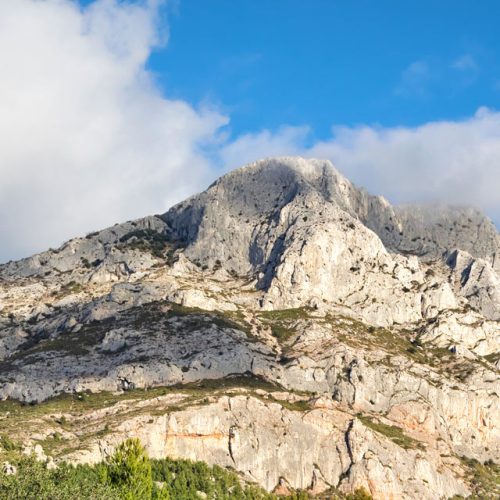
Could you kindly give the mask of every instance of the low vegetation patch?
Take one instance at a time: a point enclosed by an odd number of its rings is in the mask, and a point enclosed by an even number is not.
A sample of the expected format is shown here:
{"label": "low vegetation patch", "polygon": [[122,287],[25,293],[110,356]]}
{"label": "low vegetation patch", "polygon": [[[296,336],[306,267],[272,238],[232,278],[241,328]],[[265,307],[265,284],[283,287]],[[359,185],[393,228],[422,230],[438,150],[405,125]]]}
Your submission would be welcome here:
{"label": "low vegetation patch", "polygon": [[284,390],[281,386],[254,375],[248,374],[250,375],[232,376],[216,379],[205,379],[201,381],[181,385],[173,386],[173,390],[176,392],[191,391],[203,391],[203,396],[206,393],[223,392],[230,389],[243,388],[249,390],[255,390],[260,389],[269,392]]}
{"label": "low vegetation patch", "polygon": [[500,359],[500,352],[496,352],[485,356],[484,357],[488,362],[493,364],[497,363]]}
{"label": "low vegetation patch", "polygon": [[0,438],[0,449],[9,452],[15,451],[20,449],[19,445],[12,440],[9,436],[5,435],[1,435]]}
{"label": "low vegetation patch", "polygon": [[128,248],[137,249],[143,252],[150,252],[157,257],[162,258],[165,250],[167,241],[164,235],[156,231],[149,229],[138,229],[130,232],[120,238],[120,243]]}
{"label": "low vegetation patch", "polygon": [[[17,352],[4,361],[0,362],[0,371],[6,371],[11,368],[12,362],[22,359],[24,363],[29,364],[29,357],[34,357],[38,354],[42,354],[52,352],[61,355],[71,355],[78,356],[88,354],[90,349],[99,344],[105,336],[106,331],[110,329],[114,319],[104,319],[106,320],[96,321],[84,325],[82,329],[78,332],[63,332],[53,339],[41,337],[32,338],[22,345]],[[48,335],[48,332],[43,335]]]}
{"label": "low vegetation patch", "polygon": [[[38,404],[27,404],[14,400],[0,401],[0,421],[5,432],[0,437],[0,445],[4,449],[10,448],[8,432],[17,433],[19,425],[25,426],[29,422],[45,419],[53,425],[60,426],[61,429],[72,430],[71,416],[80,416],[86,413],[112,406],[123,401],[131,402],[126,411],[133,411],[133,402],[150,400],[154,404],[155,398],[172,394],[182,394],[186,396],[182,401],[182,407],[205,403],[212,397],[233,391],[237,394],[239,389],[255,394],[258,389],[268,392],[272,400],[272,392],[283,391],[282,387],[255,376],[236,376],[190,383],[144,389],[133,389],[120,393],[113,393],[105,391],[97,393],[84,392],[69,394],[65,393]],[[157,409],[162,414],[179,409],[178,402],[176,408],[171,408],[161,404]],[[292,403],[293,409],[299,409],[302,403]],[[277,401],[284,406],[288,406],[286,402]],[[154,413],[153,409],[148,408],[147,412]]]}
{"label": "low vegetation patch", "polygon": [[420,442],[406,435],[400,427],[385,424],[374,420],[368,416],[359,414],[357,416],[362,423],[367,427],[388,438],[399,446],[405,449],[423,449],[423,444]]}
{"label": "low vegetation patch", "polygon": [[311,309],[306,307],[300,308],[259,312],[258,316],[261,322],[270,327],[274,337],[278,339],[281,343],[285,343],[294,336],[297,332],[296,326],[298,321],[309,319]]}
{"label": "low vegetation patch", "polygon": [[173,303],[163,304],[168,305],[170,309],[168,313],[168,317],[190,317],[199,324],[203,321],[209,320],[221,328],[231,328],[239,330],[247,334],[250,334],[250,326],[243,318],[241,313],[237,311],[232,312],[228,311],[218,312],[220,311],[209,311],[193,307],[188,307]]}
{"label": "low vegetation patch", "polygon": [[483,463],[476,460],[464,457],[460,458],[468,473],[468,479],[472,490],[472,494],[469,498],[473,500],[487,500],[495,498],[500,498],[500,465],[490,460]]}
{"label": "low vegetation patch", "polygon": [[59,291],[55,291],[51,294],[57,299],[60,299],[69,295],[76,294],[84,291],[84,287],[82,284],[75,281],[71,281],[64,284],[60,287]]}
{"label": "low vegetation patch", "polygon": [[142,252],[148,252],[160,259],[165,259],[170,266],[175,260],[176,250],[182,248],[181,243],[169,240],[164,234],[151,229],[137,229],[128,233],[120,238],[120,246],[132,249],[136,249]]}
{"label": "low vegetation patch", "polygon": [[74,413],[79,414],[85,411],[92,411],[104,408],[125,400],[136,401],[154,398],[170,394],[184,393],[188,395],[203,397],[232,389],[241,388],[251,390],[261,389],[270,392],[283,390],[283,388],[256,376],[251,375],[247,376],[237,376],[218,379],[208,379],[197,382],[144,389],[134,389],[119,393],[113,393],[106,391],[95,393],[85,392],[69,394],[65,393],[38,404],[27,404],[14,400],[0,401],[0,418],[5,419],[35,418],[56,413]]}
{"label": "low vegetation patch", "polygon": [[[337,337],[340,341],[351,346],[387,352],[389,361],[391,356],[402,356],[416,363],[432,367],[443,376],[463,382],[481,366],[491,371],[492,367],[482,360],[471,360],[458,357],[447,349],[422,343],[417,335],[407,330],[391,330],[384,328],[369,326],[361,322],[348,317],[327,315],[324,321],[331,326]],[[488,361],[496,360],[495,355],[485,356]]]}
{"label": "low vegetation patch", "polygon": [[428,363],[429,359],[424,351],[423,347],[419,342],[410,340],[410,332],[406,332],[402,331],[394,332],[385,328],[370,326],[350,318],[327,315],[325,321],[331,325],[341,341],[353,346],[386,351],[390,354],[404,356],[418,363]]}

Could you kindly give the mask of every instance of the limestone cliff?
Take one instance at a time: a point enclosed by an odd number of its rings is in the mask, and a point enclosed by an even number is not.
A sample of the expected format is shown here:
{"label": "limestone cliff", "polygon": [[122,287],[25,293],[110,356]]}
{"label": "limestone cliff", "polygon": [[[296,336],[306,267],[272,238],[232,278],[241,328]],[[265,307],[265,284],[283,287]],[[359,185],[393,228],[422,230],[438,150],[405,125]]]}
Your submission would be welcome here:
{"label": "limestone cliff", "polygon": [[[363,485],[376,498],[439,498],[471,492],[463,457],[483,462],[500,460],[499,354],[500,326],[500,238],[493,224],[476,210],[462,207],[392,207],[387,201],[355,187],[326,161],[279,157],[255,163],[226,174],[206,190],[160,215],[127,222],[65,243],[61,248],[0,266],[0,398],[40,403],[62,393],[142,394],[133,416],[106,405],[94,416],[95,426],[85,439],[73,428],[73,438],[79,440],[71,455],[76,460],[96,460],[128,433],[138,434],[156,457],[167,453],[230,466],[272,491],[284,479],[289,486],[318,493],[332,487],[347,492]],[[201,382],[238,380],[230,390],[186,399],[185,388]],[[25,430],[11,429],[32,443],[42,427],[52,433],[50,415],[45,415],[31,432],[28,417]],[[176,387],[168,397],[184,401],[179,409],[147,396],[160,387]],[[272,384],[262,393],[248,392],[248,379]],[[74,409],[65,409],[66,421],[79,422]]]}

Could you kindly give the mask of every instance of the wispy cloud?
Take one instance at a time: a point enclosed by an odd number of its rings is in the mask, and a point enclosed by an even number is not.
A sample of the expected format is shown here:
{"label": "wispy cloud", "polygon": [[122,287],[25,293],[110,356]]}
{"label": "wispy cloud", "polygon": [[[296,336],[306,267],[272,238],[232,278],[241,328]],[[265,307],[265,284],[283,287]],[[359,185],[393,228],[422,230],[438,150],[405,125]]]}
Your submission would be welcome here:
{"label": "wispy cloud", "polygon": [[480,66],[476,59],[470,54],[466,53],[452,62],[451,67],[454,71],[456,75],[456,81],[454,77],[450,80],[454,81],[463,88],[473,85],[477,82],[480,74]]}
{"label": "wispy cloud", "polygon": [[472,55],[468,54],[464,54],[452,62],[451,67],[454,69],[462,71],[478,71],[479,68],[478,64]]}
{"label": "wispy cloud", "polygon": [[426,92],[427,86],[432,79],[432,75],[429,63],[423,60],[419,60],[412,63],[402,72],[400,80],[396,87],[396,94],[403,96],[423,96]]}
{"label": "wispy cloud", "polygon": [[395,95],[408,98],[431,98],[442,95],[455,95],[471,85],[477,82],[480,72],[480,65],[474,56],[469,53],[465,53],[452,60],[448,60],[437,57],[431,57],[418,60],[412,63],[402,71],[400,79],[395,88]]}

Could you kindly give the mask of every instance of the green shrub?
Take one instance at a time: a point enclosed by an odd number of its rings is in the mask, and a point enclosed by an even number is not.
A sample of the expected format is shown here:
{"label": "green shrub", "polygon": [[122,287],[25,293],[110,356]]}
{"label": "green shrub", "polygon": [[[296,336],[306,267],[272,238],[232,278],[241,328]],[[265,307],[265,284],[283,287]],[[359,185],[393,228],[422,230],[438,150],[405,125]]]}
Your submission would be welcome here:
{"label": "green shrub", "polygon": [[155,257],[162,258],[166,249],[167,239],[163,234],[151,229],[137,229],[128,233],[120,238],[120,243],[130,248],[139,250],[143,252],[151,252]]}
{"label": "green shrub", "polygon": [[237,476],[219,467],[210,467],[206,464],[202,462],[192,462],[188,460],[174,460],[168,458],[152,461],[153,473],[154,480],[165,483],[163,489],[167,489],[171,498],[182,500],[197,498],[197,492],[204,492],[208,498],[219,498],[223,499],[228,498],[246,498]]}
{"label": "green shrub", "polygon": [[151,463],[138,439],[128,439],[118,446],[113,455],[106,463],[103,469],[105,482],[122,490],[123,498],[128,500],[147,499],[152,497],[153,484]]}
{"label": "green shrub", "polygon": [[19,446],[7,436],[5,435],[1,435],[0,438],[0,446],[3,450],[8,451],[13,451],[19,448]]}
{"label": "green shrub", "polygon": [[117,500],[121,498],[118,492],[100,480],[98,468],[89,466],[74,466],[62,463],[56,470],[48,470],[45,464],[37,461],[32,457],[19,457],[11,462],[17,469],[17,474],[8,476],[0,472],[0,499],[49,500],[101,499],[112,500]]}
{"label": "green shrub", "polygon": [[352,494],[347,495],[346,500],[372,500],[372,496],[363,488],[358,488],[360,489],[356,489],[354,493]]}

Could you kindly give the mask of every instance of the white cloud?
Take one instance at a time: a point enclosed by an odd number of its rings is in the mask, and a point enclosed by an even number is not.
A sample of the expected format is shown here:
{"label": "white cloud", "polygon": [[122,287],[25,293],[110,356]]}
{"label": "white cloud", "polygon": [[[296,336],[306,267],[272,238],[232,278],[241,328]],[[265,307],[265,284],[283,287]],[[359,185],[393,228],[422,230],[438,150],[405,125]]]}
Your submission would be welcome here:
{"label": "white cloud", "polygon": [[310,132],[309,127],[305,126],[299,127],[285,126],[274,132],[264,130],[257,133],[251,133],[242,135],[231,142],[227,143],[220,149],[219,154],[223,165],[228,169],[233,169],[237,167],[266,157],[275,156],[290,156],[302,154],[305,148],[305,141]]}
{"label": "white cloud", "polygon": [[1,0],[0,5],[0,110],[0,261],[28,254],[57,244],[70,237],[126,219],[160,211],[210,182],[213,174],[201,148],[217,139],[218,129],[228,120],[218,113],[206,109],[196,110],[185,102],[169,100],[161,95],[145,68],[145,63],[153,47],[167,38],[165,32],[160,36],[156,25],[158,2],[130,3],[113,0],[99,0],[83,10],[71,0]]}
{"label": "white cloud", "polygon": [[354,182],[364,185],[373,192],[383,194],[396,203],[444,200],[451,203],[470,204],[481,207],[491,215],[496,221],[500,221],[500,113],[481,108],[471,119],[455,122],[451,121],[431,122],[415,128],[381,128],[363,127],[334,129],[334,139],[316,145],[309,153],[318,156],[331,158]]}

